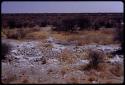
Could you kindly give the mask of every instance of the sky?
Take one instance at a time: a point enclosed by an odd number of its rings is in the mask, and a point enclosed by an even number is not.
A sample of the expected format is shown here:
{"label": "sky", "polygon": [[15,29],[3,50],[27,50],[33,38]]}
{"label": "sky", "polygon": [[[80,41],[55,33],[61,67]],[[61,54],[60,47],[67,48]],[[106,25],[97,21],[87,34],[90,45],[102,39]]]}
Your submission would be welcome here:
{"label": "sky", "polygon": [[2,1],[1,12],[2,13],[95,13],[104,12],[108,12],[113,13],[111,12],[119,13],[123,13],[123,2],[119,1],[99,1],[101,2],[97,1],[31,1],[33,2],[29,1],[30,2],[22,1],[4,1],[3,3]]}

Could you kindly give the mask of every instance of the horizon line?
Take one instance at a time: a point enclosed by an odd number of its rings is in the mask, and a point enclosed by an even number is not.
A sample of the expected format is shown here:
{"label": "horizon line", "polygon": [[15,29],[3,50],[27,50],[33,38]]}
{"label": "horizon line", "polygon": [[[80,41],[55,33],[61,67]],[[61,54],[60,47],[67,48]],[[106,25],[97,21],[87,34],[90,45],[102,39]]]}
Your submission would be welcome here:
{"label": "horizon line", "polygon": [[50,12],[38,13],[35,12],[33,13],[34,12],[30,13],[31,12],[23,13],[25,12],[21,13],[17,12],[18,13],[0,13],[3,14],[40,14],[49,13],[47,14],[52,13],[63,13],[61,14],[66,13],[87,13],[85,14],[90,13],[124,13],[122,12],[62,12],[64,13],[60,12]]}

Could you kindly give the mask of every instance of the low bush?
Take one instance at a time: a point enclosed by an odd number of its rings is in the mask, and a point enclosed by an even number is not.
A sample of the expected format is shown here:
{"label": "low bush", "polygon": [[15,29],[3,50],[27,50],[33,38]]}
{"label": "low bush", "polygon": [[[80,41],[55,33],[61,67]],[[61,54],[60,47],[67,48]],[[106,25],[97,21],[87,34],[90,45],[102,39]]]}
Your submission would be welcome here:
{"label": "low bush", "polygon": [[2,59],[5,59],[5,57],[9,52],[11,48],[12,47],[8,44],[4,43],[2,43],[2,47],[1,51],[2,49],[1,54]]}
{"label": "low bush", "polygon": [[9,29],[6,33],[7,38],[14,39],[20,39],[24,38],[26,34],[25,30],[21,29],[10,29],[12,30]]}
{"label": "low bush", "polygon": [[81,18],[83,19],[79,18],[75,18],[77,19],[65,19],[59,22],[54,24],[55,27],[57,27],[52,30],[61,31],[68,31],[73,32],[79,29],[76,28],[80,27],[79,31],[80,30],[83,30],[88,28],[90,24],[90,21],[86,18]]}
{"label": "low bush", "polygon": [[12,29],[16,27],[16,21],[11,19],[10,20],[9,19],[7,23],[9,27],[11,29]]}
{"label": "low bush", "polygon": [[6,38],[7,38],[7,37],[4,32],[1,32],[1,37]]}
{"label": "low bush", "polygon": [[99,51],[97,51],[89,49],[89,57],[88,55],[90,62],[89,60],[89,64],[84,68],[84,70],[97,69],[95,70],[99,69],[99,65],[100,63],[104,63],[104,59],[106,58],[105,54]]}
{"label": "low bush", "polygon": [[40,27],[46,27],[48,23],[47,21],[43,21],[45,22],[41,22]]}

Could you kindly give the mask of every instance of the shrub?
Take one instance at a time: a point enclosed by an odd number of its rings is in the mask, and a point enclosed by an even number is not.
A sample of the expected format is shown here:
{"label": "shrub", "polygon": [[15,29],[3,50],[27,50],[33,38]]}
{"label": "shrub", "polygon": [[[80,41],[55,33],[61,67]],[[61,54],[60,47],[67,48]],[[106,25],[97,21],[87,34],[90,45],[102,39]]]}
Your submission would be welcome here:
{"label": "shrub", "polygon": [[47,21],[43,21],[45,22],[41,22],[40,27],[46,27],[48,23]]}
{"label": "shrub", "polygon": [[121,43],[121,48],[123,49],[116,51],[118,52],[113,53],[115,54],[119,53],[117,54],[123,54],[124,52],[123,48],[124,44],[124,36],[123,38],[124,32],[123,34],[124,31],[123,24],[118,23],[120,24],[116,24],[115,34],[114,39],[114,41],[119,41],[117,42]]}
{"label": "shrub", "polygon": [[118,23],[116,24],[115,35],[114,40],[119,40],[117,41],[123,42],[123,32],[124,28],[123,30],[123,24]]}
{"label": "shrub", "polygon": [[75,19],[65,19],[59,22],[54,24],[56,27],[54,30],[59,31],[69,31],[73,32],[79,29],[76,28],[79,27],[81,28],[79,30],[87,29],[90,25],[91,24],[89,20],[90,19],[84,18],[80,19],[82,18],[77,18]]}
{"label": "shrub", "polygon": [[64,25],[64,28],[60,30],[67,31],[73,31],[73,27],[75,24],[74,25],[74,20],[72,19],[67,19],[69,20],[64,20],[62,21],[62,25]]}
{"label": "shrub", "polygon": [[84,18],[80,19],[82,18],[76,20],[76,21],[78,25],[79,28],[80,26],[80,30],[88,29],[91,23],[89,20],[90,19]]}
{"label": "shrub", "polygon": [[112,24],[108,22],[108,24],[107,22],[105,27],[108,28],[112,28],[113,26],[113,24]]}
{"label": "shrub", "polygon": [[2,52],[1,53],[2,59],[5,59],[5,56],[9,53],[11,46],[9,44],[3,43],[2,44],[2,50],[1,48]]}
{"label": "shrub", "polygon": [[67,28],[65,28],[63,22],[61,21],[58,22],[53,24],[54,27],[51,29],[54,31],[66,31]]}
{"label": "shrub", "polygon": [[90,61],[89,62],[89,63],[85,68],[84,70],[97,69],[99,68],[99,64],[104,62],[104,59],[107,57],[103,54],[105,53],[102,53],[102,52],[89,49],[89,56],[88,56]]}
{"label": "shrub", "polygon": [[96,23],[93,27],[94,30],[99,30],[100,26],[100,25]]}
{"label": "shrub", "polygon": [[18,21],[15,27],[18,28],[22,28],[23,26],[23,24],[19,22]]}
{"label": "shrub", "polygon": [[20,39],[24,38],[27,33],[28,32],[24,30],[26,29],[18,29],[18,36],[17,34],[18,38],[19,39]]}
{"label": "shrub", "polygon": [[15,20],[9,20],[7,23],[10,29],[15,28],[16,27],[16,23]]}
{"label": "shrub", "polygon": [[35,26],[35,23],[31,22],[33,23],[29,23],[28,26],[29,27],[31,28]]}
{"label": "shrub", "polygon": [[8,30],[6,34],[7,36],[7,38],[17,39],[18,37],[18,33],[16,29],[10,29],[12,30]]}
{"label": "shrub", "polygon": [[27,32],[27,30],[25,29],[20,29],[22,28],[18,29],[8,29],[4,30],[5,34],[7,37],[7,38],[14,39],[20,39],[24,38]]}
{"label": "shrub", "polygon": [[4,32],[1,32],[1,37],[6,38],[7,37],[5,33],[4,35]]}
{"label": "shrub", "polygon": [[28,26],[28,22],[24,22],[23,25],[24,28]]}

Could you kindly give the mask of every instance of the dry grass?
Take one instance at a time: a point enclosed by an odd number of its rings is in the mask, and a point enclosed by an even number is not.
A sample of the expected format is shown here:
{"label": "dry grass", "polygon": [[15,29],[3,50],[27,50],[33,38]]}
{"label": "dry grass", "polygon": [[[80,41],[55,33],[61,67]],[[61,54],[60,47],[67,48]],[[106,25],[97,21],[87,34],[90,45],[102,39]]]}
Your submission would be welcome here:
{"label": "dry grass", "polygon": [[44,44],[43,47],[49,48],[53,48],[53,45],[48,43],[46,44]]}
{"label": "dry grass", "polygon": [[93,75],[92,75],[88,77],[90,78],[86,79],[92,83],[93,81],[97,81],[97,76]]}
{"label": "dry grass", "polygon": [[52,33],[53,37],[61,41],[66,41],[70,42],[73,41],[77,41],[78,46],[79,45],[82,45],[94,43],[101,44],[109,44],[116,43],[118,42],[114,42],[113,37],[114,39],[114,33],[113,29],[102,29],[104,30],[100,30],[94,31],[95,30],[87,31],[88,30],[83,31],[79,31],[79,32],[75,34],[76,33],[71,33],[65,32],[67,33],[62,32],[58,33],[59,32],[54,32]]}
{"label": "dry grass", "polygon": [[63,76],[67,73],[74,71],[73,70],[69,65],[65,64],[61,67],[60,72],[62,76],[63,74]]}
{"label": "dry grass", "polygon": [[6,38],[7,38],[7,37],[4,32],[1,32],[1,37]]}
{"label": "dry grass", "polygon": [[29,31],[29,29],[4,29],[2,30],[3,34],[7,37],[5,38],[14,39],[21,39],[25,37],[26,33],[30,32]]}
{"label": "dry grass", "polygon": [[17,30],[13,29],[3,29],[2,32],[7,38],[17,38],[17,34],[16,36]]}
{"label": "dry grass", "polygon": [[[53,37],[58,40],[61,41],[66,41],[68,42],[77,41],[76,44],[78,45],[82,45],[94,43],[101,44],[106,44],[119,43],[115,41],[115,43],[113,39],[114,37],[114,33],[113,29],[104,29],[102,30],[93,31],[95,30],[87,31],[88,30],[80,31],[77,33],[63,32],[59,32],[51,31],[52,38]],[[40,28],[39,27],[36,27],[32,28],[23,28],[20,30],[16,28],[14,29],[7,29],[7,28],[2,30],[2,36],[5,37],[7,36],[7,38],[22,39],[22,38],[31,39],[43,39],[47,38],[47,37],[49,33],[50,32],[44,31],[40,31]]]}
{"label": "dry grass", "polygon": [[72,53],[78,57],[76,58],[78,58],[82,60],[90,59],[87,57],[89,56],[89,52],[86,50],[83,51],[85,52]]}
{"label": "dry grass", "polygon": [[52,37],[53,37],[58,40],[61,41],[67,41],[68,36],[63,34],[64,33],[52,32]]}
{"label": "dry grass", "polygon": [[28,39],[46,39],[48,37],[48,33],[46,32],[40,31],[38,32],[32,32],[27,34],[25,38]]}
{"label": "dry grass", "polygon": [[[80,36],[78,35],[74,36],[76,35],[72,35],[69,40],[73,40],[73,39],[78,41],[78,45],[91,44],[91,43],[104,44],[110,44],[114,42],[113,39],[113,33],[107,30],[108,31],[104,30],[105,31],[100,30],[98,31],[83,31],[83,34],[82,32]],[[79,37],[82,35],[84,37]]]}
{"label": "dry grass", "polygon": [[[60,70],[59,69],[61,76],[63,76],[69,74],[69,73],[78,71],[85,72],[85,76],[87,77],[83,77],[86,79],[82,80],[79,76],[72,74],[65,77],[67,79],[63,79],[68,83],[80,83],[81,81],[84,83],[91,83],[94,81],[99,81],[99,83],[103,83],[101,82],[107,83],[111,83],[116,81],[110,79],[110,78],[119,77],[123,76],[124,73],[123,68],[120,64],[112,65],[108,63],[103,63],[107,57],[113,57],[109,54],[105,54],[99,51],[87,50],[81,53],[80,52],[78,56],[75,56],[75,53],[73,53],[66,49],[64,49],[61,53],[58,58],[61,63]],[[66,41],[70,42],[71,41],[77,40],[78,41],[78,45],[81,45],[93,43],[106,44],[113,43],[112,38],[113,35],[112,31],[108,30],[102,30],[98,31],[87,31],[79,32],[79,34],[64,33],[65,32],[59,33],[58,32],[52,33],[52,35],[53,37],[59,40]],[[48,32],[39,31],[35,31],[35,32],[29,29],[26,29],[25,32],[27,32],[26,36],[23,38],[36,39],[44,39],[48,38]],[[70,64],[76,64],[74,63],[78,60],[76,59],[89,59],[90,61],[90,63],[88,64],[79,65],[78,67],[71,67]],[[36,81],[35,82],[35,78],[33,82],[29,77],[25,77],[25,76],[21,78],[20,79],[18,82],[25,83],[33,83],[31,82],[41,83]],[[11,36],[14,34],[16,33],[13,33],[18,31],[14,29],[12,30],[6,30],[2,31],[3,35]],[[18,80],[17,79],[15,75],[11,75],[13,76],[8,76],[8,79],[6,80],[2,79],[3,83],[9,83],[12,81]],[[57,69],[49,69],[48,72],[49,75],[58,73],[58,71],[56,72],[55,70]],[[42,44],[43,47],[48,48],[52,48],[52,45],[50,44]],[[44,61],[43,64],[46,64],[46,61]],[[9,35],[12,31],[13,34],[11,35],[11,34]],[[80,37],[83,35],[85,37]],[[83,73],[82,77],[84,75]],[[80,73],[79,75],[81,75]]]}
{"label": "dry grass", "polygon": [[66,79],[67,84],[79,84],[80,82],[80,81],[77,77],[73,76],[70,76],[67,78]]}
{"label": "dry grass", "polygon": [[2,79],[2,83],[4,84],[8,84],[15,80],[16,80],[16,75],[10,75],[12,76],[8,76],[7,79]]}
{"label": "dry grass", "polygon": [[124,71],[123,67],[124,69],[123,65],[119,64],[117,64],[111,68],[110,71],[111,73],[118,77],[123,76],[124,75]]}
{"label": "dry grass", "polygon": [[36,37],[41,38],[45,38],[43,37],[47,35],[47,33],[41,32],[40,33],[40,28],[35,27],[33,28],[17,28],[11,29],[7,28],[3,28],[1,34],[2,32],[2,37],[5,37],[11,39],[25,39],[25,37],[30,38],[34,37],[32,38],[38,38]]}
{"label": "dry grass", "polygon": [[121,79],[119,80],[117,79],[124,75],[123,72],[124,74],[123,68],[124,67],[119,64],[114,65],[107,63],[99,63],[98,67],[101,69],[96,70],[98,69],[92,69],[88,71],[85,71],[86,76],[87,74],[86,80],[90,81],[90,82],[94,81],[98,81],[100,83],[116,83],[114,82],[118,83],[119,81],[119,83],[123,80]]}
{"label": "dry grass", "polygon": [[71,64],[75,62],[77,58],[76,56],[72,54],[69,50],[65,49],[64,49],[59,56],[59,61],[63,63],[66,63]]}

